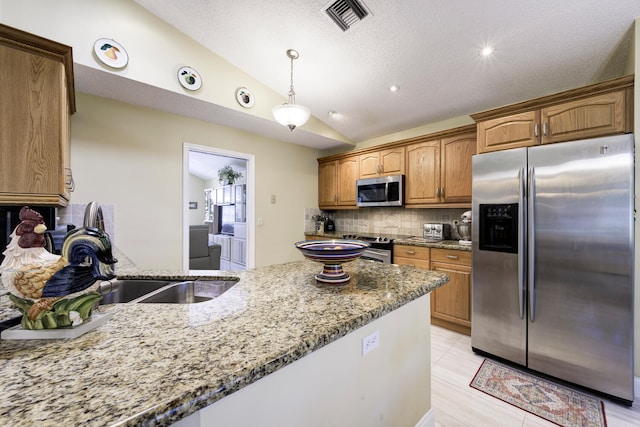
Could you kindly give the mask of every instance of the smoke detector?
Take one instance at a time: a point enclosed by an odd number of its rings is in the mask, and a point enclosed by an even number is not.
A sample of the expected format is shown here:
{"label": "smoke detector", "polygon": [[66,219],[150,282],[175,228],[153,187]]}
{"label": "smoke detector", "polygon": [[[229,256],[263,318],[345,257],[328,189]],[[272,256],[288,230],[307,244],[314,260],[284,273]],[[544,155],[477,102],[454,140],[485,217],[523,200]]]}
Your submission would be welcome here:
{"label": "smoke detector", "polygon": [[345,32],[353,26],[370,14],[364,5],[364,4],[356,0],[338,0],[330,3],[324,7],[324,11],[341,30]]}

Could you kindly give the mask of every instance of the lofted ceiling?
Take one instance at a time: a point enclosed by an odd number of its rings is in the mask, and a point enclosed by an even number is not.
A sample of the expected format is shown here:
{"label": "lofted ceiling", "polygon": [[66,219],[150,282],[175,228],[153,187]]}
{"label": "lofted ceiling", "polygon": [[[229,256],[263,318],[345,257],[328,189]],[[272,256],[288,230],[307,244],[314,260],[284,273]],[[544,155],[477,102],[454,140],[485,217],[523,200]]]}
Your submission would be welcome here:
{"label": "lofted ceiling", "polygon": [[[323,11],[335,1],[315,0],[295,1],[265,0],[134,0],[138,4],[285,97],[289,88],[290,70],[286,50],[293,47],[301,56],[294,62],[294,80],[297,102],[310,108],[314,116],[354,142],[358,142],[431,123],[465,115],[623,75],[632,41],[634,19],[640,16],[640,1],[636,0],[488,0],[484,1],[470,0],[361,0],[369,14],[346,31],[342,31]],[[496,51],[489,57],[480,56],[479,49],[490,43]],[[388,88],[398,84],[399,90],[393,94]],[[327,114],[331,109],[338,113],[333,116]]]}

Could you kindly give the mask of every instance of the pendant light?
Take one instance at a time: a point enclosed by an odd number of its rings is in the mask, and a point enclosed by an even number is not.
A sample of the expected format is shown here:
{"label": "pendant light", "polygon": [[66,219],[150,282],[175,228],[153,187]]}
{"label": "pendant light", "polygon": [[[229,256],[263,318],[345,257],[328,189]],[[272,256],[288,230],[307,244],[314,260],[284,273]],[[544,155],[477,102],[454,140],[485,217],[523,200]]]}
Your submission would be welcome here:
{"label": "pendant light", "polygon": [[295,49],[290,49],[285,52],[291,61],[291,76],[290,89],[288,93],[288,102],[273,108],[272,112],[274,117],[277,122],[285,126],[288,126],[291,131],[307,122],[310,116],[310,110],[304,106],[295,104],[295,93],[293,83],[293,61],[299,57],[299,53]]}

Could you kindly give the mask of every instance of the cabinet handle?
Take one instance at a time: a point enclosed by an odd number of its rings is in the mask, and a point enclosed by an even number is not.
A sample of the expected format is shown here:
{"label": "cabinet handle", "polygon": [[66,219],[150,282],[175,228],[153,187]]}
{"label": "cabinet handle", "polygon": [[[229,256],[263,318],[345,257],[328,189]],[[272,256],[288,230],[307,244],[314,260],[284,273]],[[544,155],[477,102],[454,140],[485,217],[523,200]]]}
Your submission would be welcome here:
{"label": "cabinet handle", "polygon": [[539,137],[539,123],[535,123],[534,126],[534,137],[537,138]]}
{"label": "cabinet handle", "polygon": [[415,255],[415,251],[405,251],[405,253],[411,255]]}
{"label": "cabinet handle", "polygon": [[458,257],[459,256],[453,255],[446,255],[446,258],[451,259],[456,259],[457,261]]}
{"label": "cabinet handle", "polygon": [[440,196],[442,198],[446,197],[445,196],[445,192],[444,187],[441,187]]}
{"label": "cabinet handle", "polygon": [[544,136],[548,136],[548,126],[547,122],[544,122],[543,125],[543,134]]}

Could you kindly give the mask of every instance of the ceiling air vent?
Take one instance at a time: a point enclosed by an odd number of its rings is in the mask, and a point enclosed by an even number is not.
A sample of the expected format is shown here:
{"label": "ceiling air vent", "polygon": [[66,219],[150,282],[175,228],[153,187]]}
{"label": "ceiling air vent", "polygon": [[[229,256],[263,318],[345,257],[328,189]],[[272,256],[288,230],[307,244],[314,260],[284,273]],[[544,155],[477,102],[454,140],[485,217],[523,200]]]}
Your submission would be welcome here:
{"label": "ceiling air vent", "polygon": [[352,26],[361,20],[369,14],[363,4],[355,0],[337,0],[324,10],[327,14],[340,28],[343,32],[347,30]]}

